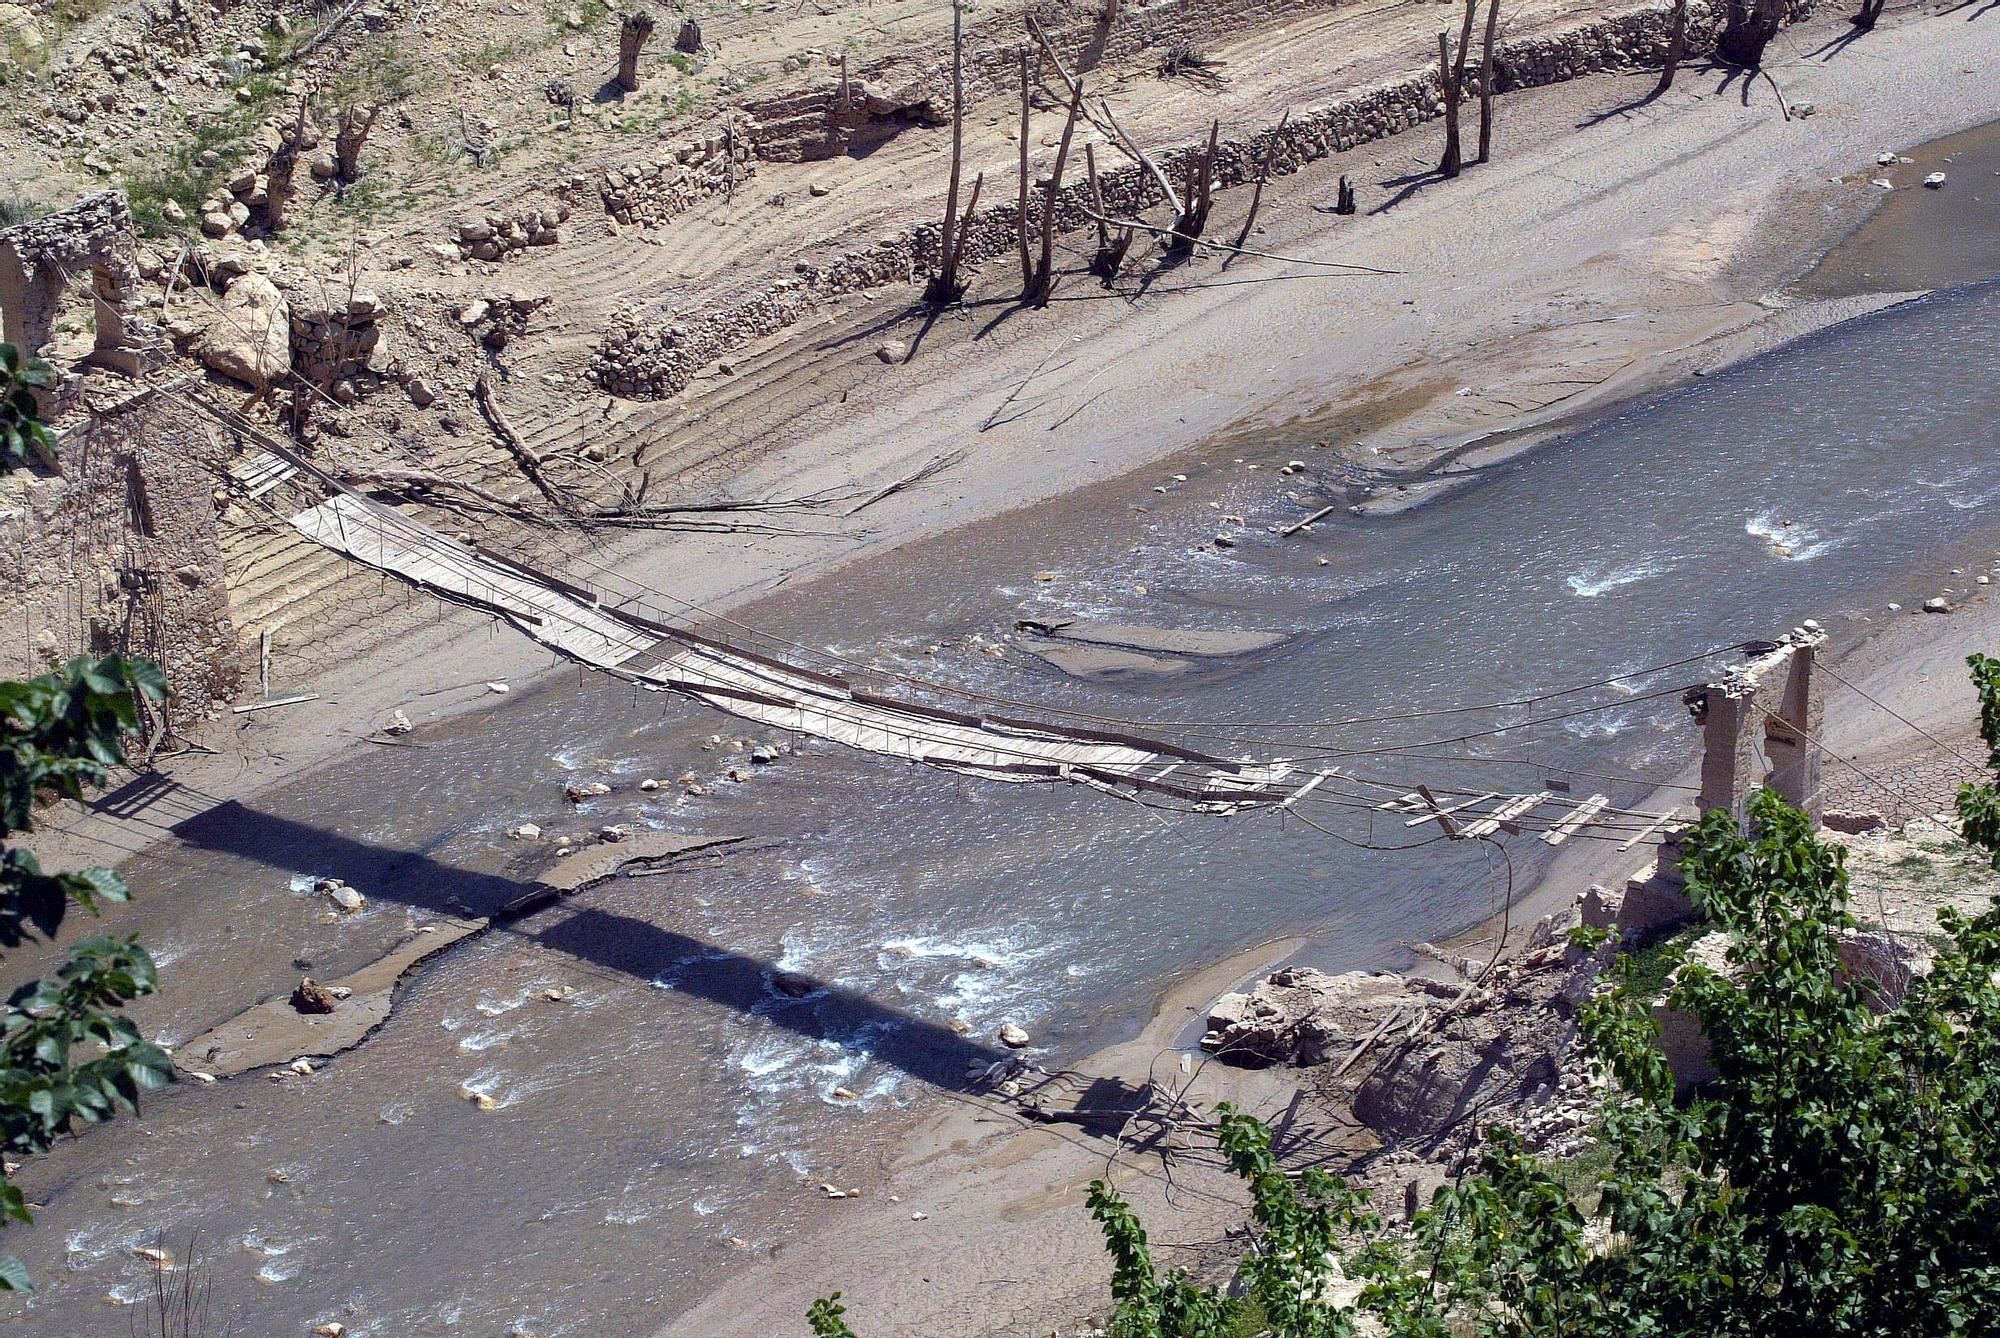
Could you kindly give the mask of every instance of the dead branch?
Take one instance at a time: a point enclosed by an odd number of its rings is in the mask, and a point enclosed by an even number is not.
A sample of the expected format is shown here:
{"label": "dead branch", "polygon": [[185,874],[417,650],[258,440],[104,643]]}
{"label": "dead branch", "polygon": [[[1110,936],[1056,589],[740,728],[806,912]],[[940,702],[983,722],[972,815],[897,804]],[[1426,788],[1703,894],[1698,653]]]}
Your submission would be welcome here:
{"label": "dead branch", "polygon": [[524,474],[549,503],[565,514],[572,514],[578,509],[574,498],[551,481],[543,469],[541,461],[525,444],[506,417],[495,396],[492,373],[480,374],[475,384],[475,399],[494,434],[506,448]]}
{"label": "dead branch", "polygon": [[332,37],[360,7],[364,0],[348,0],[348,2],[334,18],[315,32],[312,36],[291,50],[284,58],[283,64],[294,63],[306,56]]}
{"label": "dead branch", "polygon": [[964,450],[957,450],[934,457],[918,470],[893,482],[878,490],[849,509],[845,514],[852,516],[897,493],[929,479],[962,461],[965,455]]}
{"label": "dead branch", "polygon": [[1221,72],[1226,62],[1210,57],[1188,44],[1173,45],[1156,66],[1155,75],[1162,80],[1184,78],[1209,91],[1218,91],[1226,81]]}

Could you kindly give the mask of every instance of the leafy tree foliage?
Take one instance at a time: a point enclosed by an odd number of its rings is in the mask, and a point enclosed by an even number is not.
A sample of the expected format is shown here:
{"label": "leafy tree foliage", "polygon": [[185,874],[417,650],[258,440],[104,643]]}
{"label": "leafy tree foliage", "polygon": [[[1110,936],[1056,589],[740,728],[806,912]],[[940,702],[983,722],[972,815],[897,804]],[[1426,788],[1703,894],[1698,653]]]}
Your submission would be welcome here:
{"label": "leafy tree foliage", "polygon": [[[1218,1143],[1251,1195],[1251,1245],[1227,1290],[1157,1269],[1140,1219],[1107,1182],[1092,1184],[1088,1202],[1112,1257],[1112,1338],[1346,1338],[1363,1322],[1389,1338],[1743,1338],[1792,1333],[1858,1338],[1992,1334],[2000,1318],[2000,901],[1977,916],[1941,911],[1938,960],[1897,1002],[1840,970],[1841,933],[1853,927],[1843,849],[1818,842],[1807,818],[1767,791],[1754,798],[1748,835],[1724,813],[1710,813],[1694,830],[1682,868],[1703,921],[1732,935],[1726,972],[1685,961],[1671,981],[1668,1002],[1702,1020],[1717,1077],[1680,1101],[1649,1009],[1653,998],[1624,975],[1583,1010],[1582,1039],[1594,1067],[1617,1081],[1600,1132],[1608,1164],[1597,1203],[1587,1210],[1505,1130],[1489,1134],[1478,1173],[1443,1188],[1403,1234],[1388,1231],[1363,1194],[1322,1171],[1289,1178],[1276,1166],[1264,1126],[1228,1106],[1218,1107]],[[1964,834],[2000,864],[2000,798],[1991,782],[1965,784],[1957,801]],[[1971,658],[1991,769],[2000,774],[2000,659]],[[837,1304],[821,1302],[808,1317],[819,1338],[852,1338]]]}
{"label": "leafy tree foliage", "polygon": [[33,389],[53,385],[54,371],[44,360],[19,352],[13,344],[0,343],[0,471],[22,466],[37,448],[47,448],[48,430],[41,424]]}
{"label": "leafy tree foliage", "polygon": [[[84,784],[100,784],[123,758],[122,738],[138,724],[139,700],[164,700],[168,688],[156,664],[114,656],[75,659],[61,670],[23,682],[0,682],[0,947],[13,948],[37,936],[54,936],[72,902],[94,913],[102,902],[127,900],[126,885],[105,867],[56,874],[45,871],[34,854],[6,840],[32,828],[37,803],[53,797],[80,798]],[[76,945],[54,977],[29,981],[11,992],[0,1020],[0,1149],[10,1158],[41,1151],[75,1124],[102,1121],[121,1110],[136,1111],[140,1093],[172,1081],[169,1059],[118,1010],[155,988],[155,965],[142,947],[128,939],[95,936]],[[19,388],[21,376],[35,373],[8,345],[0,345],[0,365],[8,370],[7,446],[44,430],[35,418],[35,401]],[[0,1174],[0,1220],[31,1221],[21,1190]],[[19,1260],[0,1255],[0,1290],[27,1289],[31,1283]]]}

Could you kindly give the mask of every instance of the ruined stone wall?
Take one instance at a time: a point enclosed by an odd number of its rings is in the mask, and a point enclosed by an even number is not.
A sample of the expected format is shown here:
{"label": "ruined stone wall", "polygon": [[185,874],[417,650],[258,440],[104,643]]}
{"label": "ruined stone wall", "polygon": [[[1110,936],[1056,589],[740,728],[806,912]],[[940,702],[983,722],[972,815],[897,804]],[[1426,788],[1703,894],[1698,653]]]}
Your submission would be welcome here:
{"label": "ruined stone wall", "polygon": [[[634,398],[666,398],[680,392],[700,368],[738,346],[788,327],[829,298],[882,285],[915,281],[936,266],[940,229],[924,223],[824,262],[801,261],[796,274],[709,309],[659,319],[626,312],[615,318],[596,351],[592,374],[611,394]],[[1669,11],[1650,6],[1599,19],[1564,32],[1504,44],[1495,54],[1496,91],[1537,87],[1598,73],[1659,66],[1669,45]],[[1273,155],[1273,175],[1288,175],[1337,152],[1408,130],[1442,114],[1442,92],[1435,70],[1364,89],[1290,120]],[[973,219],[963,241],[965,262],[972,266],[1015,250],[1016,207],[1010,202],[983,209]],[[1219,142],[1215,183],[1226,188],[1252,180],[1276,130],[1266,130]],[[1127,165],[1100,174],[1108,210],[1130,216],[1157,199],[1157,187],[1139,167]],[[1720,23],[1721,0],[1691,0],[1687,40],[1690,58],[1711,52]],[[1088,226],[1085,185],[1074,179],[1057,197],[1057,226],[1066,231]],[[1202,147],[1192,143],[1155,156],[1171,179],[1180,180],[1183,164]],[[1808,14],[1811,0],[1794,0],[1795,14]]]}
{"label": "ruined stone wall", "polygon": [[218,431],[162,395],[144,393],[61,434],[56,448],[62,474],[16,472],[0,477],[0,677],[39,674],[77,654],[119,652],[148,656],[163,664],[176,696],[169,709],[175,725],[187,730],[234,693],[236,640],[229,616],[213,494],[227,449]]}
{"label": "ruined stone wall", "polygon": [[659,225],[672,219],[703,199],[731,191],[756,170],[750,137],[730,125],[717,125],[677,145],[663,147],[656,156],[608,168],[601,179],[600,192],[606,212],[621,224]]}
{"label": "ruined stone wall", "polygon": [[[751,103],[745,108],[758,124],[757,155],[771,161],[810,161],[868,148],[909,124],[948,118],[951,104],[951,55],[948,41],[923,56],[899,54],[858,70],[850,69],[849,102],[843,107],[837,78],[820,87]],[[1126,60],[1149,50],[1165,51],[1177,45],[1210,49],[1237,34],[1289,17],[1333,7],[1339,0],[1037,0],[1027,4],[1069,70],[1092,71],[1105,62]],[[966,100],[974,102],[1018,87],[1018,51],[1027,37],[1020,8],[1003,7],[1002,11],[972,22],[965,35],[963,80]]]}

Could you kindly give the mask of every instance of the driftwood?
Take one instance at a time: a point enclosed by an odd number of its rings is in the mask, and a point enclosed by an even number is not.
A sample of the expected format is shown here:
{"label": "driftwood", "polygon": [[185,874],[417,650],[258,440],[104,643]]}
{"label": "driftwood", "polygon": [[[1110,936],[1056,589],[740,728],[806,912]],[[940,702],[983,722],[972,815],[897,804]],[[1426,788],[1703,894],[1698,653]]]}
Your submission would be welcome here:
{"label": "driftwood", "polygon": [[286,54],[283,64],[294,63],[306,56],[332,37],[361,6],[363,0],[348,0],[348,2],[334,18],[320,28],[309,38]]}
{"label": "driftwood", "polygon": [[[1294,264],[1341,270],[1354,275],[1381,276],[1400,275],[1403,271],[1356,265],[1348,262],[1325,261],[1302,257],[1289,256],[1191,236],[1183,238],[1187,243],[1223,251]],[[1174,229],[1136,219],[1129,219],[1111,215],[1099,215],[1087,209],[1086,214],[1113,226],[1149,232],[1165,238],[1179,237]]]}

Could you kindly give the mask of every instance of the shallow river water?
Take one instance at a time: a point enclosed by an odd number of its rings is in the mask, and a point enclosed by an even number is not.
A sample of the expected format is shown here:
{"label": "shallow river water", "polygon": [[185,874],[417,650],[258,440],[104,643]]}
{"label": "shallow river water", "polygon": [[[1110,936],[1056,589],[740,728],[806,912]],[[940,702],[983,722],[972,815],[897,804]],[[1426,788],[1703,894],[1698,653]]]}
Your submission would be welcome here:
{"label": "shallow river water", "polygon": [[[1300,805],[1345,842],[1292,818],[1169,816],[1077,787],[995,786],[817,745],[679,804],[636,791],[639,778],[749,765],[708,737],[754,737],[720,715],[564,672],[404,749],[381,749],[240,806],[179,825],[180,846],[129,868],[142,899],[198,889],[200,909],[158,945],[165,970],[266,973],[275,991],[298,972],[252,965],[272,938],[311,952],[315,975],[350,970],[413,915],[458,903],[484,911],[520,890],[526,853],[502,834],[525,819],[555,830],[622,821],[753,840],[657,877],[608,884],[456,949],[418,974],[381,1033],[309,1079],[182,1089],[155,1100],[142,1126],[89,1136],[32,1168],[45,1214],[17,1243],[46,1289],[5,1331],[121,1334],[143,1267],[129,1249],[198,1229],[221,1318],[245,1333],[287,1333],[338,1316],[357,1334],[647,1333],[690,1299],[704,1273],[785,1241],[807,1178],[875,1165],[882,1135],[991,1050],[1001,1021],[1027,1026],[1042,1057],[1073,1055],[1131,1030],[1164,977],[1282,933],[1310,933],[1309,958],[1336,967],[1399,964],[1409,940],[1439,937],[1489,911],[1506,878],[1485,851],[1433,843],[1400,853],[1354,847],[1420,840],[1396,818]],[[1310,442],[1212,452],[864,564],[745,615],[806,644],[1011,696],[1178,724],[1165,731],[1229,750],[1380,749],[1344,764],[1368,779],[1466,789],[1537,789],[1554,773],[1632,804],[1685,761],[1692,734],[1674,693],[1698,668],[1651,674],[1582,700],[1611,708],[1506,734],[1413,747],[1560,710],[1559,705],[1302,732],[1291,725],[1494,700],[1639,669],[1817,618],[1886,617],[1886,601],[1928,594],[1948,566],[1987,567],[2000,529],[2000,286],[1988,283],[1870,316],[1620,413],[1402,516],[1334,518],[1290,539],[1267,532],[1319,503]],[[1277,648],[1156,681],[1081,682],[1011,645],[995,659],[967,638],[1005,639],[1022,613],[1285,632]],[[340,874],[371,897],[363,916],[333,927],[295,881]],[[603,771],[619,788],[571,816],[560,785],[579,771]],[[219,1020],[177,1003],[152,1019],[176,1042]],[[830,988],[796,1001],[768,988],[773,970],[805,971]],[[1233,550],[1202,547],[1228,512],[1249,520]],[[1545,847],[1514,841],[1517,886]]]}

